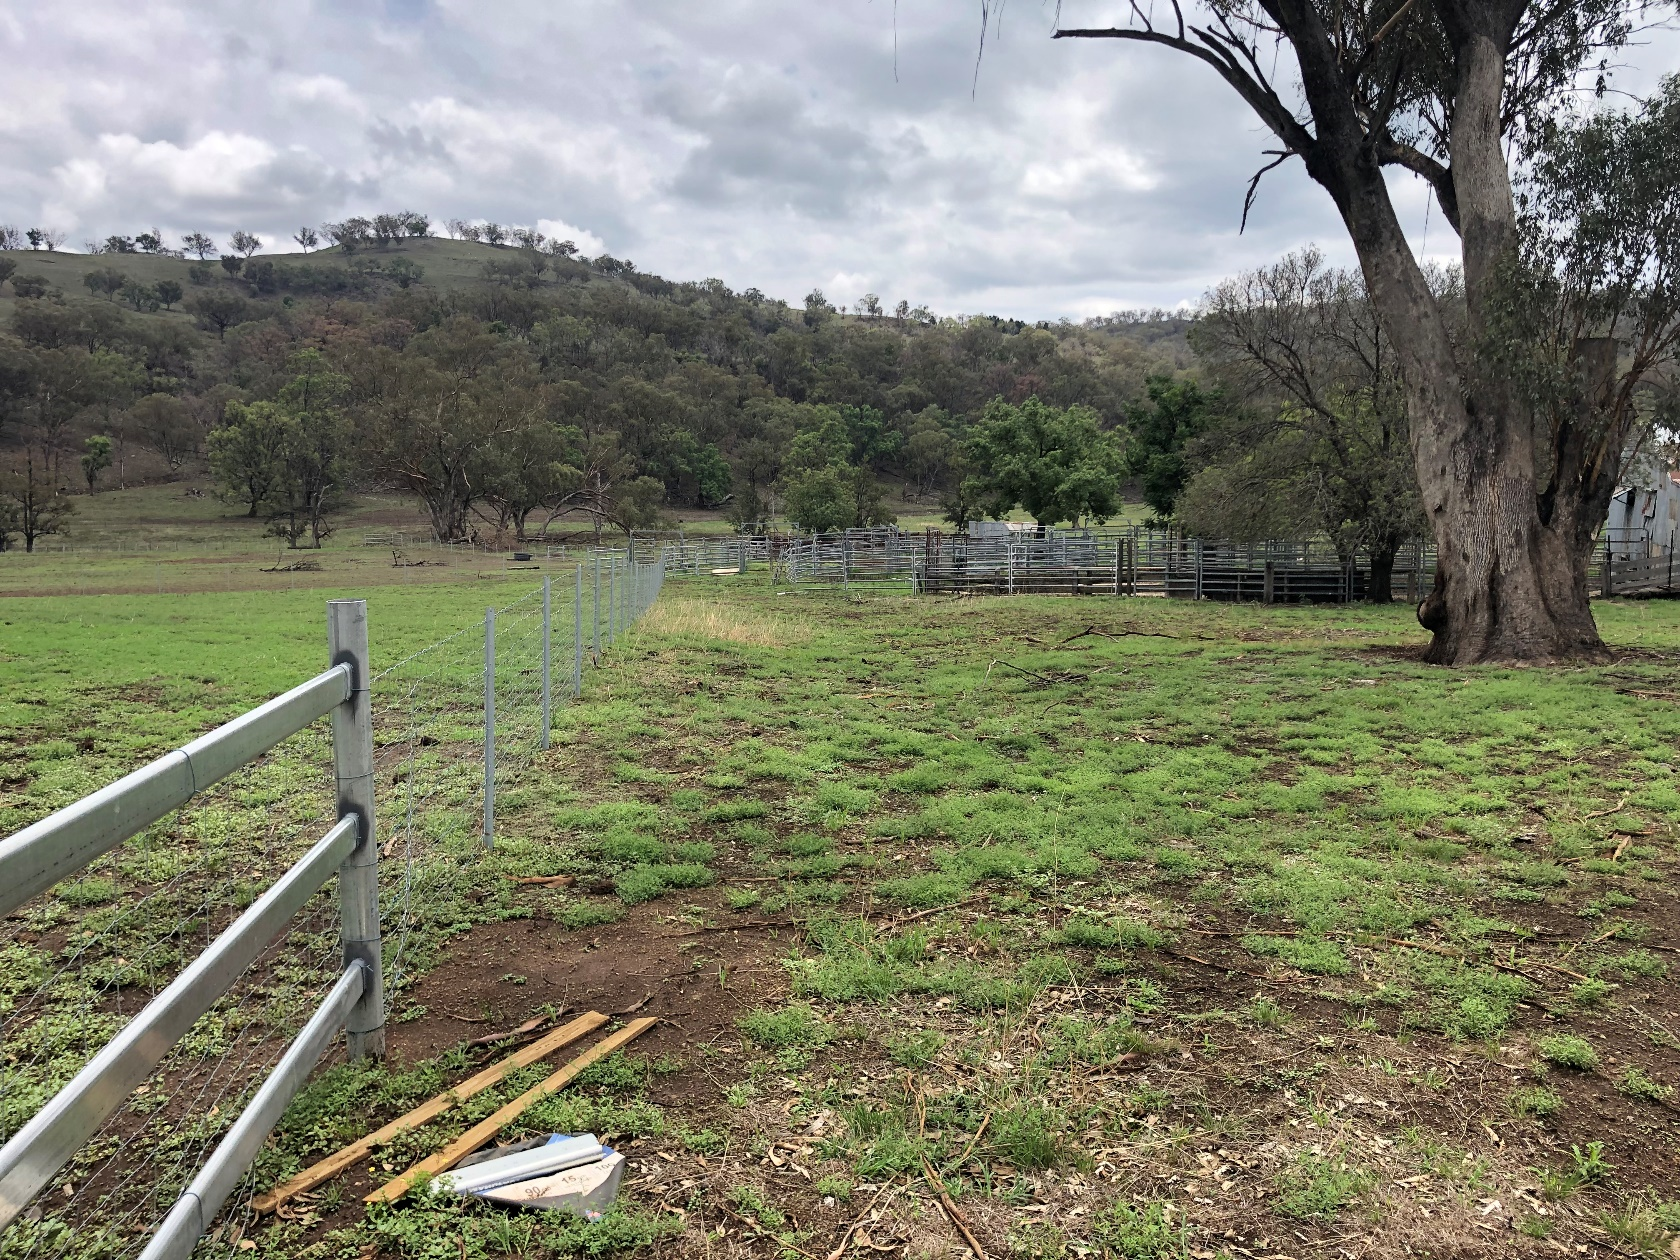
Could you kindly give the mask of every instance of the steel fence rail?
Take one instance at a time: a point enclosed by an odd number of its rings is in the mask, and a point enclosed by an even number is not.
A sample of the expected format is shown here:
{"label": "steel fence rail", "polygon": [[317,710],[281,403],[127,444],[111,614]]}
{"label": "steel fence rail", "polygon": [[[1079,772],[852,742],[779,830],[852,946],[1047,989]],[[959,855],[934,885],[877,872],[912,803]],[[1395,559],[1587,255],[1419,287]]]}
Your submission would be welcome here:
{"label": "steel fence rail", "polygon": [[269,1134],[363,996],[371,971],[358,961],[349,966],[228,1133],[169,1212],[142,1253],[139,1260],[186,1260],[256,1157]]}
{"label": "steel fence rail", "polygon": [[[399,976],[410,922],[418,815],[415,773],[431,730],[450,774],[475,753],[460,701],[476,707],[475,681],[483,680],[486,841],[491,838],[498,779],[536,761],[550,743],[556,700],[582,692],[586,634],[595,657],[626,634],[660,595],[666,567],[658,551],[601,550],[580,558],[578,572],[561,587],[549,581],[488,617],[481,674],[474,680],[457,657],[480,647],[471,629],[406,658],[376,677],[370,673],[365,601],[328,602],[329,670],[0,843],[0,903],[9,912],[116,847],[325,714],[331,717],[337,819],[307,851],[184,966],[173,956],[158,981],[165,986],[107,1040],[0,1148],[0,1230],[9,1226],[48,1185],[63,1181],[77,1152],[120,1120],[118,1113],[208,1015],[212,1017],[278,940],[300,931],[292,922],[337,872],[338,963],[331,968],[330,992],[314,989],[301,1032],[291,1020],[228,1062],[219,1090],[257,1088],[218,1146],[189,1144],[166,1170],[137,1152],[101,1154],[101,1174],[124,1198],[99,1201],[99,1230],[127,1232],[150,1203],[128,1188],[181,1193],[144,1252],[148,1260],[186,1256],[224,1208],[265,1139],[342,1027],[351,1058],[383,1054],[387,1000],[379,882],[380,832],[375,810],[375,791],[395,793],[380,804],[398,807],[388,843],[401,839],[405,857],[389,901],[401,933],[392,944],[392,977]],[[376,761],[373,704],[377,688],[384,722],[393,686],[399,688],[400,739],[383,743],[401,755]],[[570,618],[570,675],[555,694],[555,619]],[[584,563],[593,567],[594,608],[585,610]],[[310,938],[322,954],[332,938],[315,926]],[[557,610],[553,601],[570,588],[575,607]],[[438,800],[446,812],[464,802]]]}
{"label": "steel fence rail", "polygon": [[4,1228],[146,1078],[164,1056],[231,987],[285,925],[326,882],[357,846],[358,821],[347,815],[133,1019],[0,1150],[0,1228]]}
{"label": "steel fence rail", "polygon": [[322,674],[18,832],[0,843],[0,918],[184,804],[197,794],[342,704],[351,694],[351,669],[339,663]]}
{"label": "steel fence rail", "polygon": [[199,1205],[221,1204],[244,1165],[227,1180],[236,1155],[248,1161],[333,1034],[345,1026],[351,1057],[382,1053],[384,1024],[369,669],[365,600],[333,600],[327,605],[331,669],[0,843],[0,905],[10,912],[325,715],[331,714],[338,819],[314,845],[163,988],[0,1147],[0,1230],[9,1225],[239,980],[335,873],[339,876],[340,978],[257,1096],[258,1109],[247,1109],[192,1190]]}

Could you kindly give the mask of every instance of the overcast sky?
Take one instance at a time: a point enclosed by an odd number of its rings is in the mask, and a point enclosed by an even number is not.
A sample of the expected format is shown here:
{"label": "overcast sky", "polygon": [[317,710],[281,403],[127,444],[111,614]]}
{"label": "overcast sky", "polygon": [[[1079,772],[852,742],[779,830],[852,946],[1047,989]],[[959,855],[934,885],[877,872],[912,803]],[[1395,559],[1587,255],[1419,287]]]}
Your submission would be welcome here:
{"label": "overcast sky", "polygon": [[[983,311],[1040,319],[1193,301],[1220,277],[1310,241],[1345,259],[1342,231],[1325,196],[1293,165],[1267,177],[1245,234],[1237,234],[1243,190],[1271,138],[1208,69],[1162,49],[1049,39],[1054,5],[1015,0],[989,38],[975,89],[979,0],[621,0],[349,0],[345,3],[80,0],[60,5],[0,4],[0,222],[65,229],[73,249],[112,233],[251,230],[276,243],[303,224],[406,207],[432,215],[534,225],[677,280],[714,276],[796,302],[814,286],[844,304],[868,292],[949,313]],[[1426,226],[1422,191],[1409,183],[1396,192],[1415,245],[1433,254],[1451,241],[1437,213]],[[1668,36],[1629,53],[1631,87],[1680,66],[1680,42]],[[1064,22],[1101,26],[1125,20],[1119,0],[1065,0]]]}

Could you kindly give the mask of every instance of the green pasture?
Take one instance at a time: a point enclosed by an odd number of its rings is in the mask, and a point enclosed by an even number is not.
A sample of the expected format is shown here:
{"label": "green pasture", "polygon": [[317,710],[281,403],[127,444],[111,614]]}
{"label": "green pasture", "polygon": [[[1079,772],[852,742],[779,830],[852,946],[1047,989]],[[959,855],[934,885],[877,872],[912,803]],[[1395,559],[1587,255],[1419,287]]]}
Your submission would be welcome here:
{"label": "green pasture", "polygon": [[[744,1220],[785,1254],[823,1254],[875,1187],[921,1178],[924,1158],[997,1247],[1030,1256],[1316,1254],[1355,1231],[1396,1252],[1401,1229],[1469,1229],[1495,1198],[1508,1236],[1658,1254],[1680,1221],[1669,1106],[1680,1077],[1680,1004],[1671,978],[1680,727],[1680,601],[1606,601],[1595,606],[1613,660],[1580,669],[1441,671],[1416,660],[1424,637],[1406,608],[1241,606],[1103,598],[913,599],[903,595],[774,590],[763,574],[677,581],[558,716],[555,751],[520,770],[494,857],[475,852],[470,824],[438,828],[455,887],[425,926],[433,962],[473,923],[536,913],[598,932],[649,899],[693,923],[782,920],[798,927],[778,995],[744,1018],[732,1055],[697,1045],[685,1064],[622,1060],[526,1127],[595,1125],[686,1162],[687,1187],[660,1191],[687,1226],[638,1189],[605,1233],[531,1229],[489,1210],[438,1203],[396,1207],[334,1232],[287,1220],[253,1233],[262,1255],[541,1256],[649,1245],[704,1255],[718,1220]],[[0,601],[0,830],[9,830],[323,666],[325,591],[23,598]],[[301,1098],[262,1160],[266,1179],[303,1165],[460,1073],[448,1057],[399,1077],[334,1068]],[[531,583],[508,581],[342,592],[368,596],[375,669],[469,624]],[[703,1069],[712,1101],[658,1104],[662,1073]],[[500,873],[578,873],[592,893],[513,887]],[[810,1180],[772,1178],[765,1152],[798,1140]],[[301,771],[246,802],[250,820],[302,785]],[[52,900],[63,917],[82,913],[74,887]]]}

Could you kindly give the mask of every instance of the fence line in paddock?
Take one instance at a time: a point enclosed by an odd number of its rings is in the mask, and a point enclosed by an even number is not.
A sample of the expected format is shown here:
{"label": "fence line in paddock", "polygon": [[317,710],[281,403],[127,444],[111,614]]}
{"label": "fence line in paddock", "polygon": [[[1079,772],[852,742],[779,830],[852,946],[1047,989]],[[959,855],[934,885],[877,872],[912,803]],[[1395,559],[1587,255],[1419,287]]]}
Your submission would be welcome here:
{"label": "fence line in paddock", "polygon": [[[1267,602],[1345,602],[1365,598],[1372,580],[1369,555],[1344,558],[1322,540],[1235,544],[1185,538],[1175,532],[1134,528],[1123,530],[992,531],[976,536],[901,532],[890,526],[800,538],[761,537],[666,543],[662,550],[668,573],[692,576],[741,573],[760,561],[768,564],[772,581],[794,587],[802,585],[900,589],[916,594],[1052,594],[1162,597]],[[1390,580],[1395,597],[1418,600],[1433,581],[1434,548],[1413,541],[1395,555]]]}
{"label": "fence line in paddock", "polygon": [[[0,1022],[9,1054],[0,1074],[0,1223],[9,1223],[6,1253],[31,1260],[85,1253],[184,1257],[220,1217],[203,1251],[232,1255],[251,1218],[252,1163],[290,1100],[348,1025],[350,1053],[378,1053],[394,995],[414,982],[424,913],[458,881],[461,861],[494,841],[494,802],[516,791],[549,743],[557,709],[582,690],[587,673],[658,596],[664,573],[658,561],[602,551],[444,640],[371,674],[363,601],[332,602],[331,669],[300,687],[0,843],[0,957],[14,978]],[[334,738],[309,723],[331,712]]]}
{"label": "fence line in paddock", "polygon": [[[686,576],[746,573],[756,564],[768,565],[773,583],[899,589],[915,594],[1042,594],[1140,596],[1264,603],[1344,603],[1366,599],[1376,588],[1377,578],[1368,549],[1345,557],[1322,539],[1237,543],[1184,537],[1177,532],[1136,527],[1123,530],[997,530],[976,535],[903,532],[889,526],[802,537],[744,537],[666,542],[660,546],[668,574]],[[1675,592],[1677,588],[1676,539],[1612,538],[1608,531],[1587,568],[1590,589],[1605,596]],[[1398,549],[1390,564],[1390,597],[1416,604],[1434,584],[1434,544],[1414,539]]]}

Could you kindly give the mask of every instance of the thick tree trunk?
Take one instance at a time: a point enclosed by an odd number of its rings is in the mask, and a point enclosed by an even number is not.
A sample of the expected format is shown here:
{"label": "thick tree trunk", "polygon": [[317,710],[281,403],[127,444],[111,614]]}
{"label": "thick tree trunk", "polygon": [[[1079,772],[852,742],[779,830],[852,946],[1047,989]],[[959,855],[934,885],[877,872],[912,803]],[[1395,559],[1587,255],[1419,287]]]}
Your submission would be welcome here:
{"label": "thick tree trunk", "polygon": [[1373,546],[1370,552],[1370,583],[1366,594],[1368,602],[1385,604],[1393,601],[1393,571],[1398,545],[1390,543]]}
{"label": "thick tree trunk", "polygon": [[1356,135],[1321,134],[1322,146],[1305,155],[1309,173],[1331,192],[1347,226],[1380,317],[1396,350],[1406,391],[1412,446],[1423,504],[1438,546],[1436,585],[1419,610],[1419,619],[1435,636],[1425,659],[1450,666],[1494,662],[1542,663],[1600,657],[1604,652],[1589,607],[1584,574],[1592,529],[1580,525],[1589,508],[1580,477],[1558,476],[1543,520],[1536,478],[1534,419],[1496,361],[1466,361],[1487,321],[1502,264],[1516,245],[1516,220],[1499,123],[1508,30],[1469,33],[1460,49],[1458,94],[1452,136],[1455,221],[1462,240],[1469,329],[1459,349],[1400,226],[1378,161]]}

